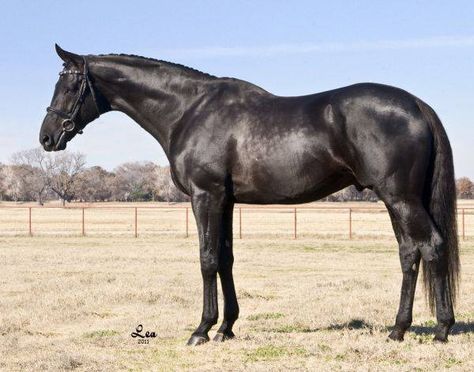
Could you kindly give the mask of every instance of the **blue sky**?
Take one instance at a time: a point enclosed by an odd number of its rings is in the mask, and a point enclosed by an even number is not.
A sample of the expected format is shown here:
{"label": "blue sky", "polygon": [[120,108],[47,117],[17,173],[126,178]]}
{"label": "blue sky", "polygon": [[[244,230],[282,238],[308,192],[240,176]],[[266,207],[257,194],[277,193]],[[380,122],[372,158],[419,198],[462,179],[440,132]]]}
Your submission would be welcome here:
{"label": "blue sky", "polygon": [[[53,1],[1,1],[0,39],[2,47],[0,57],[0,162],[7,162],[13,152],[37,146],[38,131],[50,100],[61,64],[53,49],[55,41],[68,50],[83,54],[114,53],[132,53],[182,63],[219,76],[230,76],[248,80],[276,94],[285,95],[307,94],[364,81],[380,82],[401,87],[415,94],[430,104],[442,119],[453,145],[457,177],[468,176],[474,179],[474,2],[470,1],[302,1],[96,1],[75,2]],[[165,165],[167,161],[158,143],[129,118],[120,113],[108,113],[89,125],[82,136],[76,137],[68,146],[70,150],[85,152],[89,165],[99,164],[109,169],[125,161],[151,160]]]}

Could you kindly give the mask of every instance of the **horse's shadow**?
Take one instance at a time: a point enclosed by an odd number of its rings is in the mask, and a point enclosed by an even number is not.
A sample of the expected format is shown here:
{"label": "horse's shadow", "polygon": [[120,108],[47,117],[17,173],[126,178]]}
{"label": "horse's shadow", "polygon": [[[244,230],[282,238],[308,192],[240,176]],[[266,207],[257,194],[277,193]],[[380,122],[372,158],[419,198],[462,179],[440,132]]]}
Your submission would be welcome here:
{"label": "horse's shadow", "polygon": [[[377,330],[381,330],[389,332],[393,329],[393,326],[388,326],[380,328],[368,323],[364,320],[360,319],[352,319],[351,321],[342,323],[332,324],[329,326],[324,328],[324,330],[345,330],[343,329],[354,330],[367,329],[371,331]],[[452,329],[451,328],[450,334],[455,335],[474,333],[474,321],[463,322],[465,321],[459,321],[461,322],[456,322]],[[424,335],[435,334],[436,326],[413,325],[409,328],[408,332],[412,332],[417,335]]]}
{"label": "horse's shadow", "polygon": [[365,320],[359,319],[352,319],[351,321],[343,323],[339,323],[333,324],[323,329],[326,330],[342,330],[347,329],[351,330],[364,329],[368,329],[372,331],[373,331],[375,327],[371,324],[366,322]]}
{"label": "horse's shadow", "polygon": [[[474,322],[471,321],[467,322],[460,321],[462,322],[456,322],[452,328],[449,334],[456,335],[471,333],[474,333]],[[434,334],[436,327],[434,326],[429,326],[415,325],[410,327],[409,331],[410,331],[418,335]]]}

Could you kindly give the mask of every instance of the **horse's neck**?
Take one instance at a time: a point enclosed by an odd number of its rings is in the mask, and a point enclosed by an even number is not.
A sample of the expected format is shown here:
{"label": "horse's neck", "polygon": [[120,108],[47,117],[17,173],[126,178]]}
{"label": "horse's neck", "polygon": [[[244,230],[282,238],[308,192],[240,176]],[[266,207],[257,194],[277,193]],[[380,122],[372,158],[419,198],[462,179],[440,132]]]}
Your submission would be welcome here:
{"label": "horse's neck", "polygon": [[170,138],[176,125],[185,113],[202,94],[205,85],[204,78],[181,70],[177,67],[166,64],[153,64],[148,61],[137,60],[137,66],[133,66],[129,63],[125,64],[116,61],[98,60],[90,66],[96,87],[109,103],[111,110],[121,111],[129,116],[160,142],[166,154],[169,155]]}

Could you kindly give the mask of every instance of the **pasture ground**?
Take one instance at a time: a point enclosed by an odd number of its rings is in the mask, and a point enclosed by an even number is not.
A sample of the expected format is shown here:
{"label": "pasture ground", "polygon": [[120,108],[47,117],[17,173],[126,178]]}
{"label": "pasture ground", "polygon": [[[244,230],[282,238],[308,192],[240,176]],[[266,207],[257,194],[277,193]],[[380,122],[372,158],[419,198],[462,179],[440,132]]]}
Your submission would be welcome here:
{"label": "pasture ground", "polygon": [[[397,370],[474,370],[474,242],[470,240],[462,244],[462,286],[456,313],[458,322],[448,344],[438,344],[431,341],[435,323],[424,302],[420,285],[417,291],[412,331],[408,332],[403,343],[387,342],[387,335],[395,317],[401,281],[397,249],[394,239],[363,240],[271,239],[244,239],[235,241],[235,278],[241,313],[235,327],[236,339],[223,343],[211,342],[193,349],[184,345],[200,318],[202,294],[196,238],[156,237],[39,237],[0,237],[0,370],[73,370],[82,371],[151,370],[262,370]],[[147,344],[140,344],[130,335],[138,324],[158,335]]]}

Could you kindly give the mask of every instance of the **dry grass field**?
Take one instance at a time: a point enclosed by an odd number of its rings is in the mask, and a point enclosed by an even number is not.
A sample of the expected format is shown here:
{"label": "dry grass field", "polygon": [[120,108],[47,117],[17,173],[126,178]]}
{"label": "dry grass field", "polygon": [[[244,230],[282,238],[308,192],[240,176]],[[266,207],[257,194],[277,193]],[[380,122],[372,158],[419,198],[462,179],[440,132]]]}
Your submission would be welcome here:
{"label": "dry grass field", "polygon": [[[291,217],[282,213],[279,224],[266,216],[257,221],[268,225],[268,234],[253,236],[250,229],[242,240],[235,239],[235,278],[241,313],[235,327],[236,339],[223,343],[210,343],[194,348],[185,347],[185,343],[200,319],[202,294],[196,236],[183,239],[182,230],[159,236],[142,232],[136,240],[129,231],[121,235],[58,236],[57,231],[47,234],[54,222],[39,226],[35,237],[0,236],[0,369],[5,371],[32,370],[116,371],[121,370],[246,370],[257,371],[280,370],[456,370],[473,371],[474,366],[474,243],[471,238],[462,243],[462,282],[460,299],[456,312],[458,322],[447,345],[431,342],[434,322],[425,305],[421,288],[417,292],[412,330],[408,332],[403,343],[387,342],[387,336],[396,314],[401,281],[396,243],[389,230],[380,230],[387,222],[382,215],[372,223],[381,233],[366,240],[360,237],[351,241],[334,235],[319,238],[302,233],[298,240],[291,239]],[[131,336],[138,324],[157,335],[146,344],[140,344]],[[170,220],[160,218],[157,223],[164,225]],[[290,218],[289,224],[283,225],[283,218]],[[113,220],[113,215],[103,219]],[[213,337],[216,327],[209,334]]]}

